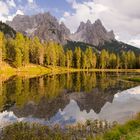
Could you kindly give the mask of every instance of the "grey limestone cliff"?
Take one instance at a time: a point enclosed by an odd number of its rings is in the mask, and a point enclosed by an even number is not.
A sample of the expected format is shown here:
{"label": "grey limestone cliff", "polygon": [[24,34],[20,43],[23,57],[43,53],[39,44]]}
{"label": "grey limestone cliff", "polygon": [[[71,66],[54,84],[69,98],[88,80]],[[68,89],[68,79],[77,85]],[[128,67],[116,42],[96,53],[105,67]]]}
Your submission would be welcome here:
{"label": "grey limestone cliff", "polygon": [[108,32],[104,27],[99,19],[95,21],[96,22],[92,24],[90,20],[89,19],[86,23],[82,22],[81,22],[79,27],[75,33],[71,35],[71,40],[82,42],[90,44],[97,46],[101,44],[105,44],[103,43],[107,41],[108,42],[109,42],[113,40],[115,40],[115,36],[113,32],[113,31]]}
{"label": "grey limestone cliff", "polygon": [[48,12],[48,13],[39,14],[31,16],[22,15],[18,15],[12,20],[14,21],[7,21],[8,26],[9,25],[16,30],[16,31],[21,32],[26,35],[30,37],[34,37],[35,36],[40,37],[38,38],[42,40],[40,41],[48,41],[52,40],[57,42],[60,43],[65,43],[68,38],[69,40],[70,30],[63,24],[65,23],[59,23],[57,19],[54,17]]}

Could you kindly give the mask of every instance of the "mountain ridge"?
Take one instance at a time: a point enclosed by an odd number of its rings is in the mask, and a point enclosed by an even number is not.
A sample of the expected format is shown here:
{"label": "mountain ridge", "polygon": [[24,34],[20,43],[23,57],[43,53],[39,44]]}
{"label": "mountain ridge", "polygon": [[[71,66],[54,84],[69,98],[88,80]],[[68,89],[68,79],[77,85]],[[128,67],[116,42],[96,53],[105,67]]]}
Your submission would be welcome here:
{"label": "mountain ridge", "polygon": [[103,44],[107,41],[110,42],[114,40],[115,40],[115,36],[113,31],[112,30],[108,32],[102,24],[102,22],[98,19],[92,24],[90,20],[86,20],[88,21],[86,23],[82,22],[80,24],[77,30],[71,37],[72,40],[86,43],[91,44],[97,46],[101,44]]}
{"label": "mountain ridge", "polygon": [[31,38],[35,36],[40,37],[38,38],[42,41],[48,41],[53,40],[59,43],[63,43],[62,44],[66,43],[66,38],[67,40],[70,33],[70,30],[63,24],[65,23],[59,23],[55,17],[53,16],[48,12],[46,13],[29,16],[25,15],[18,15],[14,17],[13,21],[7,21],[6,23],[14,29],[19,32],[21,32]]}
{"label": "mountain ridge", "polygon": [[66,44],[67,40],[84,42],[85,43],[91,44],[97,46],[100,44],[104,44],[105,41],[109,41],[115,40],[115,36],[113,32],[113,31],[108,32],[102,24],[102,23],[98,18],[93,25],[89,19],[86,23],[82,22],[80,24],[77,30],[74,34],[71,34],[70,30],[66,27],[64,23],[59,23],[59,21],[53,16],[48,12],[46,13],[38,13],[40,14],[30,16],[26,15],[18,15],[14,17],[12,21],[7,21],[6,23],[18,32],[22,32],[23,34],[29,36],[27,37],[32,37],[37,36],[43,41],[48,41],[53,40],[59,43]]}
{"label": "mountain ridge", "polygon": [[[99,51],[103,49],[106,49],[112,52],[113,51],[119,51],[116,53],[119,53],[124,50],[125,51],[133,51],[136,53],[140,53],[140,49],[122,42],[116,40],[115,37],[113,30],[109,31],[107,31],[105,27],[103,25],[100,19],[98,19],[93,23],[92,24],[90,20],[87,20],[86,24],[85,22],[81,22],[76,32],[72,34],[68,28],[66,27],[64,23],[59,23],[59,21],[53,16],[48,12],[49,13],[42,13],[35,15],[30,16],[26,15],[18,15],[14,17],[13,21],[7,21],[6,23],[13,28],[16,32],[21,32],[25,35],[32,38],[32,37],[37,36],[42,41],[52,41],[52,40],[61,44],[66,47],[70,48],[71,44],[75,44],[77,45],[80,41],[82,44],[83,48],[85,48],[85,46],[92,46],[94,50],[98,50]],[[81,47],[81,45],[78,46]],[[115,48],[118,47],[120,48]]]}

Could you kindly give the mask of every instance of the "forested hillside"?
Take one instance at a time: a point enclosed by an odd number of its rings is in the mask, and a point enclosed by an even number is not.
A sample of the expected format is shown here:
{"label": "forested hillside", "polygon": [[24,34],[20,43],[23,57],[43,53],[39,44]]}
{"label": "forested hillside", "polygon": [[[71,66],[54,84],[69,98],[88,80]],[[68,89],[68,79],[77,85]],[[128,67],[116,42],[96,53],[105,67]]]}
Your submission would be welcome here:
{"label": "forested hillside", "polygon": [[70,41],[69,40],[65,46],[64,44],[64,48],[66,49],[70,49],[75,50],[76,47],[80,47],[81,49],[81,50],[85,51],[87,47],[91,47],[94,51],[99,53],[101,51],[104,49],[111,53],[121,54],[123,51],[128,52],[128,51],[132,51],[136,54],[140,54],[140,49],[130,45],[126,44],[122,42],[117,42],[119,41],[115,40],[110,42],[105,42],[104,44],[97,46],[96,46],[82,42]]}
{"label": "forested hillside", "polygon": [[16,68],[27,65],[30,63],[32,63],[44,66],[48,66],[48,65],[65,67],[69,68],[88,69],[100,68],[103,69],[129,69],[140,68],[140,55],[136,54],[132,51],[123,51],[120,53],[113,53],[106,50],[104,49],[100,51],[102,52],[96,52],[98,51],[92,49],[92,47],[88,47],[84,50],[81,50],[80,46],[75,48],[73,51],[69,48],[64,51],[63,46],[62,46],[54,41],[41,43],[41,41],[36,37],[32,39],[28,39],[30,38],[24,36],[20,33],[17,33],[15,39],[11,38],[10,39],[6,39],[6,38],[2,32],[0,32],[0,64],[1,64],[3,63],[1,62],[6,60],[11,63]]}
{"label": "forested hillside", "polygon": [[16,31],[11,27],[4,23],[0,22],[0,31],[4,33],[5,37],[10,37],[14,38],[16,35]]}

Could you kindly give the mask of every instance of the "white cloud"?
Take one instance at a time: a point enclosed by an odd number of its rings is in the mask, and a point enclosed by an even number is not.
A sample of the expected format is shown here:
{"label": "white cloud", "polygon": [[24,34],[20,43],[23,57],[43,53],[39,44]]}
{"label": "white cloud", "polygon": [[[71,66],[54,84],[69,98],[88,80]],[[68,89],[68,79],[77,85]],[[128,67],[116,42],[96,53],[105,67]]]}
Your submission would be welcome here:
{"label": "white cloud", "polygon": [[0,15],[4,15],[2,14],[6,15],[9,14],[9,9],[6,3],[2,1],[0,1]]}
{"label": "white cloud", "polygon": [[24,15],[24,12],[20,10],[17,10],[16,15]]}
{"label": "white cloud", "polygon": [[129,44],[140,47],[140,34],[138,35],[135,37],[134,37],[128,41]]}
{"label": "white cloud", "polygon": [[[42,9],[35,1],[33,3],[29,3],[25,5],[20,5],[19,8],[21,10],[27,15],[30,15],[38,13],[43,13],[44,11],[43,7]],[[55,10],[56,10],[56,9],[55,8]]]}
{"label": "white cloud", "polygon": [[70,15],[70,13],[68,12],[64,12],[64,17],[69,17]]}
{"label": "white cloud", "polygon": [[[1,8],[0,16],[0,20],[4,22],[6,22],[8,20],[12,20],[14,17],[15,16],[19,14],[21,15],[25,14],[21,11],[23,10],[19,10],[17,9],[16,11],[16,5],[14,0],[8,0],[4,1],[0,1],[0,10]],[[12,14],[10,12],[12,8],[12,11],[14,8],[16,12]]]}
{"label": "white cloud", "polygon": [[85,22],[86,21],[89,19],[93,22],[98,18],[98,14],[96,13],[101,13],[109,9],[103,5],[97,4],[96,4],[93,2],[88,2],[78,3],[74,0],[66,0],[69,1],[71,3],[72,7],[75,11],[76,12],[71,14],[67,12],[65,12],[63,17],[60,20],[64,22],[65,22],[65,23],[71,30],[73,32],[76,30],[79,25],[80,22],[83,21]]}
{"label": "white cloud", "polygon": [[0,2],[0,19],[1,21],[5,21],[6,20],[6,16],[10,15],[9,14],[9,8],[7,4],[5,2],[1,1]]}
{"label": "white cloud", "polygon": [[24,12],[20,10],[17,10],[15,14],[11,15],[6,18],[6,21],[12,21],[15,16],[18,15],[24,15]]}
{"label": "white cloud", "polygon": [[27,0],[29,4],[30,3],[33,3],[35,1],[33,0]]}
{"label": "white cloud", "polygon": [[15,1],[13,0],[7,0],[7,3],[9,7],[16,7]]}
{"label": "white cloud", "polygon": [[[86,22],[89,18],[93,23],[98,17],[102,21],[106,28],[110,30],[113,29],[118,39],[119,36],[119,40],[126,41],[124,42],[130,43],[130,39],[131,40],[131,44],[139,46],[138,45],[139,43],[138,42],[140,36],[138,36],[140,33],[140,0],[96,0],[84,1],[81,3],[76,2],[76,0],[67,0],[71,5],[72,8],[75,12],[67,14],[65,12],[63,17],[60,20],[64,22],[71,30],[73,32],[76,30],[80,23],[82,21]],[[139,38],[138,39],[134,39],[137,38]]]}
{"label": "white cloud", "polygon": [[140,48],[140,39],[133,39],[129,41],[129,44],[136,45],[134,46],[139,46]]}
{"label": "white cloud", "polygon": [[19,15],[28,14],[32,14],[36,13],[43,12],[43,8],[42,10],[36,3],[35,0],[28,0],[28,2],[24,5],[20,3],[22,1],[20,0],[17,1],[19,2],[18,5],[16,5],[15,0],[1,0],[0,3],[0,21],[6,22],[8,20],[12,20],[15,16],[19,14]]}

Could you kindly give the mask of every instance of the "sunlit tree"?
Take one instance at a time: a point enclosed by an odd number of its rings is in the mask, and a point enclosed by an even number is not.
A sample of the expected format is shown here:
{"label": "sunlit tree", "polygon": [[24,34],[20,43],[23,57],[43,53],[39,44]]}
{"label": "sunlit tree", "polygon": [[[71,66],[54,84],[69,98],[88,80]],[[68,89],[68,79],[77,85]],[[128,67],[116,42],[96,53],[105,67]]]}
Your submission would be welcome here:
{"label": "sunlit tree", "polygon": [[0,34],[0,66],[2,63],[3,53],[4,41],[4,35],[1,31]]}

